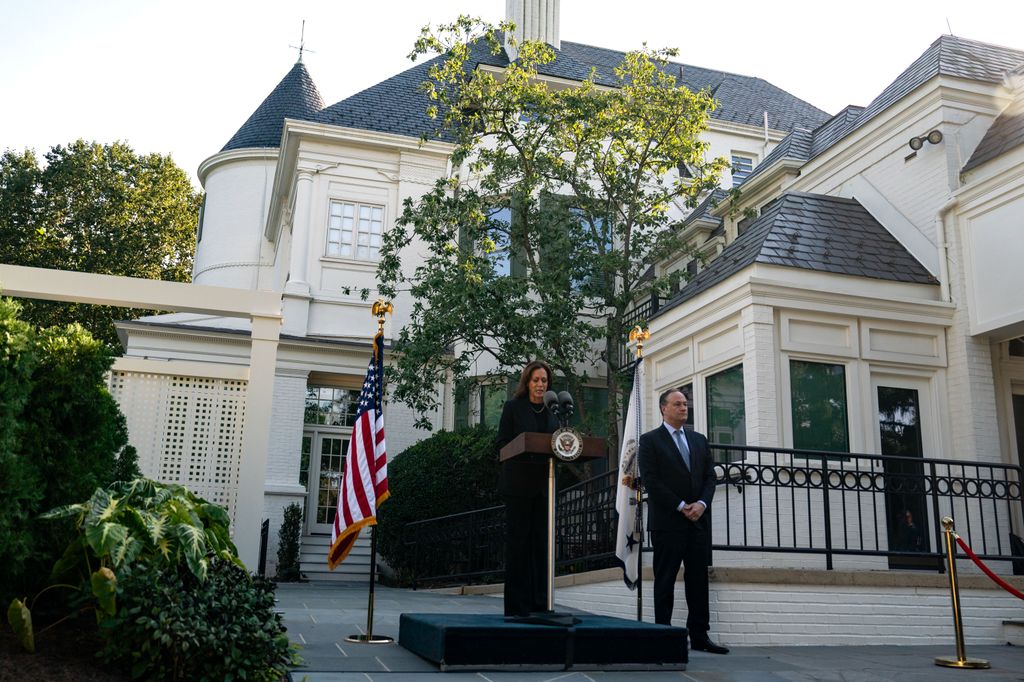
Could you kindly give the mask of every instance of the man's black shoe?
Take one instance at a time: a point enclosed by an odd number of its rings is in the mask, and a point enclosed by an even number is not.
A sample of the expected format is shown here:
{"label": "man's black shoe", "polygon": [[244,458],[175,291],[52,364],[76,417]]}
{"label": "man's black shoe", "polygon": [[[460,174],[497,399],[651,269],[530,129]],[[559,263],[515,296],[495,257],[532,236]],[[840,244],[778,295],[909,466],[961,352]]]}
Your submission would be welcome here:
{"label": "man's black shoe", "polygon": [[691,645],[691,649],[697,651],[702,651],[714,654],[729,654],[729,649],[728,648],[715,643],[707,637],[706,639],[693,641]]}

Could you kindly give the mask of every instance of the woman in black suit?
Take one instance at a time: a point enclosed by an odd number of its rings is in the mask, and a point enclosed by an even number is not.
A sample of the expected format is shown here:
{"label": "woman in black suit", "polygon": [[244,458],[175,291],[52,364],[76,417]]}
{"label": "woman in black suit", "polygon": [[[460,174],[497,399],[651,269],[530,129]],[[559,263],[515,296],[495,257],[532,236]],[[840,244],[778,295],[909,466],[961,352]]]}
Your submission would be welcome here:
{"label": "woman in black suit", "polygon": [[[527,454],[502,463],[499,490],[505,501],[507,514],[506,563],[504,606],[506,616],[520,617],[547,610],[547,492],[548,456]],[[506,402],[502,411],[497,440],[499,450],[523,432],[553,433],[558,427],[557,418],[544,406],[543,397],[551,385],[552,375],[550,366],[536,359],[525,366],[512,399]]]}

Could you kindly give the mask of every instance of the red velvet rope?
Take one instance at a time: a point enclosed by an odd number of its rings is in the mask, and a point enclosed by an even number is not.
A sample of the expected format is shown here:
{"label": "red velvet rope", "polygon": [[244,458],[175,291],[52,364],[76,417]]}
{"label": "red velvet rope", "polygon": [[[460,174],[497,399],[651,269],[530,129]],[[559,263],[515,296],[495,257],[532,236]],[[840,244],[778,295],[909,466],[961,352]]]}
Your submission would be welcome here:
{"label": "red velvet rope", "polygon": [[1006,591],[1018,598],[1024,600],[1024,594],[1007,583],[992,571],[977,557],[966,543],[957,535],[956,540],[961,548],[968,556],[985,574]]}

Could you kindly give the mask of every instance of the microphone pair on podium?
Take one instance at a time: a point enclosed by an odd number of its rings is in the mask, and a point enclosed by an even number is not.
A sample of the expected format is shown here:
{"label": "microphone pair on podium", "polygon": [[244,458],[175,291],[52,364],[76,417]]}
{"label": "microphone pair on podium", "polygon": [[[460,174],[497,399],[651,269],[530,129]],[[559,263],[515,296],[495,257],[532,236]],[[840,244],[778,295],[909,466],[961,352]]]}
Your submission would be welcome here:
{"label": "microphone pair on podium", "polygon": [[554,391],[548,391],[544,394],[543,401],[546,407],[558,418],[561,425],[566,425],[574,410],[574,403],[571,394],[567,391],[562,391],[556,394]]}

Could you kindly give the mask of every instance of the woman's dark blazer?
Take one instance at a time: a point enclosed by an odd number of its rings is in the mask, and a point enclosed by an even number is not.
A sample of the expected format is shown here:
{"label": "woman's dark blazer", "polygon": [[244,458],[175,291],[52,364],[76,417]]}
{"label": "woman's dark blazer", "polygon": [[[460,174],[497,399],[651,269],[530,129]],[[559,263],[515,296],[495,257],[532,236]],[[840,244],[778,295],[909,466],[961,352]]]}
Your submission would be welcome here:
{"label": "woman's dark blazer", "polygon": [[[526,454],[502,463],[499,485],[499,493],[505,496],[526,496],[547,495],[548,455]],[[504,405],[499,426],[497,441],[498,451],[522,432],[536,432],[553,433],[558,427],[558,421],[545,406],[543,412],[546,423],[544,429],[538,429],[538,420],[532,404],[527,397],[510,399]]]}

